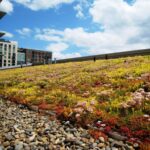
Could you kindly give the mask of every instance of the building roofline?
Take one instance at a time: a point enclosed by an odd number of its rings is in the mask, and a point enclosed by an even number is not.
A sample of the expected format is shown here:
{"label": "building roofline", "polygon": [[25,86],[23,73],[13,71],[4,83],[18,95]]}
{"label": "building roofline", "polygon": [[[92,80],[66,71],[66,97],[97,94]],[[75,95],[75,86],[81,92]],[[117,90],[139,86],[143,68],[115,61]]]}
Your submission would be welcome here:
{"label": "building roofline", "polygon": [[6,14],[6,12],[0,11],[0,19],[2,19]]}
{"label": "building roofline", "polygon": [[0,38],[6,34],[4,32],[0,32]]}
{"label": "building roofline", "polygon": [[126,55],[130,55],[128,56],[142,54],[142,53],[145,54],[150,54],[150,48],[146,48],[148,49],[131,50],[121,51],[109,53],[105,53],[101,54],[93,55],[84,56],[71,58],[61,59],[56,60],[59,61],[77,61],[86,60],[90,60],[94,58],[95,57],[96,59],[100,59],[100,58],[102,59],[106,57],[107,56],[114,58],[115,58],[114,56],[118,57],[119,59],[119,55],[121,57],[120,55],[123,55],[121,56]]}
{"label": "building roofline", "polygon": [[43,50],[32,49],[26,48],[17,48],[20,50],[24,50],[35,51],[42,52],[46,52],[53,53],[51,51]]}
{"label": "building roofline", "polygon": [[3,39],[0,39],[0,43],[7,43],[14,44],[18,45],[18,42],[16,41],[11,41]]}
{"label": "building roofline", "polygon": [[3,39],[0,39],[0,42],[11,43],[11,41]]}

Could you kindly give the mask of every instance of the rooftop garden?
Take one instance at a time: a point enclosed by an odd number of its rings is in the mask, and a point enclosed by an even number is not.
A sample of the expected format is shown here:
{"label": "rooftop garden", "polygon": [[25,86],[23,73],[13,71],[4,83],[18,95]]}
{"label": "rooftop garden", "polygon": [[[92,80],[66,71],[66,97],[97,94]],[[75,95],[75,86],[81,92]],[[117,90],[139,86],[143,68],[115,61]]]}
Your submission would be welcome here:
{"label": "rooftop garden", "polygon": [[[0,71],[0,96],[5,99],[30,106],[37,106],[39,109],[48,110],[55,112],[57,117],[62,120],[69,120],[74,124],[87,128],[90,126],[94,126],[98,128],[103,128],[103,133],[106,134],[113,130],[119,132],[124,136],[128,137],[129,140],[133,140],[150,141],[150,127],[150,56],[135,56],[137,57],[132,57],[116,59],[91,61],[48,65],[8,70]],[[96,136],[97,134],[93,131],[89,131]]]}

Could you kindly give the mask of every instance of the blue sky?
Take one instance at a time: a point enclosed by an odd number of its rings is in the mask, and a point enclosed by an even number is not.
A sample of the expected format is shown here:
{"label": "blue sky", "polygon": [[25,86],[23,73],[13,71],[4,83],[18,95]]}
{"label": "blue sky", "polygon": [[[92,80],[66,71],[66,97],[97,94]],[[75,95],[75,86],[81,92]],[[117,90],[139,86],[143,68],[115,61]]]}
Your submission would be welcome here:
{"label": "blue sky", "polygon": [[89,55],[96,54],[109,53],[119,51],[148,48],[150,47],[150,1],[148,0],[79,0],[20,0],[3,0],[0,6],[0,9],[6,11],[8,14],[1,20],[0,27],[1,31],[6,31],[5,39],[18,41],[19,47],[33,48],[43,50],[48,50],[53,52],[54,57],[61,59],[71,57],[76,57]]}

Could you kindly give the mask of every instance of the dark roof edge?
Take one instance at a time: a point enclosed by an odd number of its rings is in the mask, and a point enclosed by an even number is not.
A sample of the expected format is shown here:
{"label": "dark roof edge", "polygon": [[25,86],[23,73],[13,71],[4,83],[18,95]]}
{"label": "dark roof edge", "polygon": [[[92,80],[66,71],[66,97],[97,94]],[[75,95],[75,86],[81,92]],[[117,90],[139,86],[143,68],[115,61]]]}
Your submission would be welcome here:
{"label": "dark roof edge", "polygon": [[43,50],[39,50],[26,48],[19,48],[17,49],[24,50],[35,51],[42,52],[46,52],[53,53],[51,51]]}
{"label": "dark roof edge", "polygon": [[142,54],[142,52],[146,54],[148,54],[146,53],[150,54],[150,48],[145,49],[133,50],[121,51],[110,53],[106,53],[94,55],[83,56],[79,57],[70,58],[62,59],[58,59],[57,61],[61,60],[59,61],[66,61],[64,60],[68,61],[73,60],[83,59],[90,58],[94,58],[95,57],[96,58],[103,57],[107,55],[111,56],[124,55],[122,54],[127,55],[129,54],[130,55],[136,54],[134,55],[138,54]]}

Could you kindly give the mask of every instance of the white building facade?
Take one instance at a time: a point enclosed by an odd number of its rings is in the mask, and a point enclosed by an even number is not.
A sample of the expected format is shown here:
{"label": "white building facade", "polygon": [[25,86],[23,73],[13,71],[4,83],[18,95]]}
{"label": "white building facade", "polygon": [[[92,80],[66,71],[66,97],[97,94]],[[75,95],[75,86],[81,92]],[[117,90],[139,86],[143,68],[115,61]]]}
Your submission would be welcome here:
{"label": "white building facade", "polygon": [[17,66],[17,59],[18,47],[18,43],[14,41],[0,41],[0,67],[3,67],[1,68],[6,67],[13,66]]}

